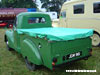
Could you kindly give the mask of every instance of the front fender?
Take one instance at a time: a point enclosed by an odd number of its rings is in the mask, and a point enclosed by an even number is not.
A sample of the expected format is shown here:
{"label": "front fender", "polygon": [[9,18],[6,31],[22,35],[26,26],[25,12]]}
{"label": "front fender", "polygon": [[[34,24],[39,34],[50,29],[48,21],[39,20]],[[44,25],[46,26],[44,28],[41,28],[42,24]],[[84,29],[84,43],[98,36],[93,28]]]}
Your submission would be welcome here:
{"label": "front fender", "polygon": [[98,33],[100,36],[100,32],[99,28],[95,27],[91,29],[95,29],[93,30]]}
{"label": "front fender", "polygon": [[37,65],[41,65],[42,63],[42,61],[39,51],[34,42],[33,42],[29,39],[24,39],[21,43],[21,52],[25,59],[25,57],[27,57],[29,61]]}
{"label": "front fender", "polygon": [[9,47],[14,48],[14,41],[13,32],[9,30],[7,32],[6,30],[5,37],[5,41],[4,39],[5,43],[8,39],[9,45]]}

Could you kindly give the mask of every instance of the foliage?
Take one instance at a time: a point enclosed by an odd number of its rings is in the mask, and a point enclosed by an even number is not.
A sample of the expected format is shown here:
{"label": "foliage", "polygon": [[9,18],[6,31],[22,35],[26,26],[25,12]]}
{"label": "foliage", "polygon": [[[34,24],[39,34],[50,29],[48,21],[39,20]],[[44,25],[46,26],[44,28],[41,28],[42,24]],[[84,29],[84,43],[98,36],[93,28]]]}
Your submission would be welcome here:
{"label": "foliage", "polygon": [[0,3],[0,8],[2,5],[0,1]]}
{"label": "foliage", "polygon": [[59,13],[57,14],[59,14],[61,7],[65,0],[41,0],[42,4],[43,2],[42,8],[46,8],[48,12],[49,11],[55,11]]}
{"label": "foliage", "polygon": [[35,2],[34,2],[31,0],[26,1],[28,0],[2,0],[2,3],[4,7],[9,8],[9,7],[16,8],[36,8],[36,6]]}

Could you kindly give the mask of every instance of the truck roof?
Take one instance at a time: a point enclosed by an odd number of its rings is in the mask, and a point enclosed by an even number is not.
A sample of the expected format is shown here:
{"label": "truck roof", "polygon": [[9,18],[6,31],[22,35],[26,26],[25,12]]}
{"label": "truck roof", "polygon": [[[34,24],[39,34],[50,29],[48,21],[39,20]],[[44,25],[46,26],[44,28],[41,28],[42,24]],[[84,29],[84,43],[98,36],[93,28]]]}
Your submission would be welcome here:
{"label": "truck roof", "polygon": [[45,38],[45,36],[48,40],[53,41],[62,41],[73,40],[83,38],[89,37],[93,35],[93,30],[91,29],[76,29],[72,28],[74,29],[70,28],[54,28],[48,27],[50,28],[42,28],[28,29],[18,29],[18,34],[24,34],[34,37]]}
{"label": "truck roof", "polygon": [[18,13],[17,17],[21,16],[25,16],[34,15],[43,15],[44,17],[44,15],[48,16],[50,15],[40,12],[23,12],[19,14]]}
{"label": "truck roof", "polygon": [[77,2],[85,1],[87,0],[69,0],[71,1],[66,1],[64,4],[64,5]]}

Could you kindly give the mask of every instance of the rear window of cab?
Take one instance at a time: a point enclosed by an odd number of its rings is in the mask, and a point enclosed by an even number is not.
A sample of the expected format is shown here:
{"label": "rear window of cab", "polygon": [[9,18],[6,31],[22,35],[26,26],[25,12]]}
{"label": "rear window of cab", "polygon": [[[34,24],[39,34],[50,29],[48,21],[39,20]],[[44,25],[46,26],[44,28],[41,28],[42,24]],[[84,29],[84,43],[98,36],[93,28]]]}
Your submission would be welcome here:
{"label": "rear window of cab", "polygon": [[46,22],[45,18],[41,17],[30,17],[28,20],[28,24],[41,23],[46,23]]}

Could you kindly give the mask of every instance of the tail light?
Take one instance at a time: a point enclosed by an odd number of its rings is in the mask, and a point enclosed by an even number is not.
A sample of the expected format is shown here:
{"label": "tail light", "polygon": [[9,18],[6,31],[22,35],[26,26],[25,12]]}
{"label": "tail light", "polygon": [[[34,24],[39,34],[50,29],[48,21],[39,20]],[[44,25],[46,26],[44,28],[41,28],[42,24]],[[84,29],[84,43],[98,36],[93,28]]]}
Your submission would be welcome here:
{"label": "tail light", "polygon": [[55,66],[56,61],[57,63],[57,58],[53,58],[53,60],[52,65]]}
{"label": "tail light", "polygon": [[52,65],[55,66],[55,64],[56,63],[52,62]]}

